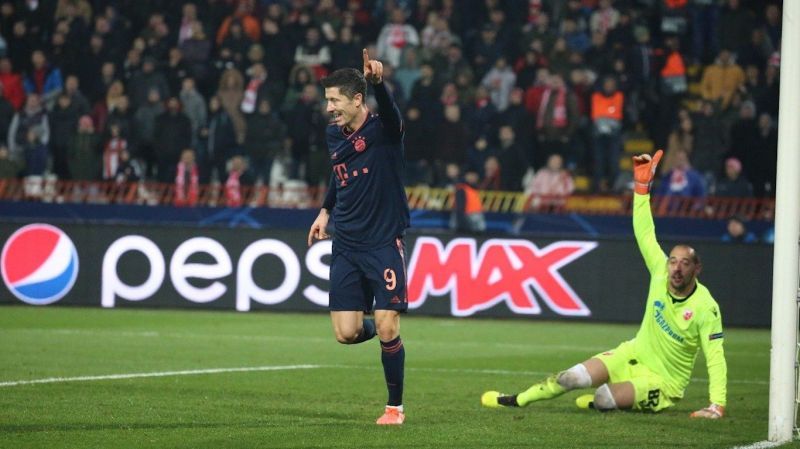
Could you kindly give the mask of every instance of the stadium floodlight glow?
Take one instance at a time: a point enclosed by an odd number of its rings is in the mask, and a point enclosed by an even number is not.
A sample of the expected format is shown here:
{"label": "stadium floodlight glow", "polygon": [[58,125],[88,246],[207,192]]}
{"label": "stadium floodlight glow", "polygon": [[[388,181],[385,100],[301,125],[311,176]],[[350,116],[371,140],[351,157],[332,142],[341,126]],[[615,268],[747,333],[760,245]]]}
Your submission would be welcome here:
{"label": "stadium floodlight glow", "polygon": [[795,172],[800,165],[800,117],[795,110],[800,102],[800,1],[785,1],[783,5],[783,17],[780,77],[781,84],[779,112],[774,253],[770,378],[768,439],[773,442],[782,443],[791,441],[796,423],[797,380],[796,376],[798,319],[798,279],[800,275],[798,242],[800,238],[800,179]]}

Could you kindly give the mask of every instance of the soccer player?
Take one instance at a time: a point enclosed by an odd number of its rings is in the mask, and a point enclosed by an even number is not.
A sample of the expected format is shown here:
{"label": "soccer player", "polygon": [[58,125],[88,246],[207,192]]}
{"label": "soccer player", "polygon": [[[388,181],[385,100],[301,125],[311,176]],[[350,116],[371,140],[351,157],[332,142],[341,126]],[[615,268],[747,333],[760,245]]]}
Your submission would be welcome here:
{"label": "soccer player", "polygon": [[710,406],[691,413],[691,417],[716,419],[723,417],[726,403],[727,367],[723,349],[723,335],[720,309],[708,290],[696,278],[703,268],[694,248],[684,244],[673,247],[667,258],[656,240],[655,229],[650,207],[650,186],[657,165],[663,153],[660,149],[653,157],[646,154],[633,157],[635,186],[633,224],[636,240],[650,274],[649,289],[644,317],[635,338],[550,377],[517,395],[502,395],[495,391],[486,391],[480,401],[486,407],[519,407],[541,400],[553,398],[573,389],[596,388],[595,393],[579,397],[576,402],[579,407],[601,410],[628,409],[657,412],[673,405],[681,398],[688,384],[698,350],[704,353],[708,370]]}
{"label": "soccer player", "polygon": [[[336,70],[321,81],[324,88],[328,114],[333,118],[327,129],[327,144],[334,172],[321,211],[309,230],[308,241],[309,247],[315,239],[328,239],[326,228],[331,215],[335,226],[331,262],[329,306],[335,337],[341,344],[357,344],[371,339],[377,334],[380,340],[381,356],[388,393],[388,400],[384,413],[376,422],[380,425],[401,425],[405,418],[402,402],[405,352],[399,333],[399,316],[408,308],[403,236],[410,221],[407,200],[401,176],[404,167],[403,128],[400,112],[382,81],[383,66],[380,61],[369,59],[368,51],[363,49],[363,73],[351,68]],[[366,108],[367,82],[372,84],[378,107],[377,115]],[[364,315],[373,309],[374,298],[374,319],[365,319]]]}

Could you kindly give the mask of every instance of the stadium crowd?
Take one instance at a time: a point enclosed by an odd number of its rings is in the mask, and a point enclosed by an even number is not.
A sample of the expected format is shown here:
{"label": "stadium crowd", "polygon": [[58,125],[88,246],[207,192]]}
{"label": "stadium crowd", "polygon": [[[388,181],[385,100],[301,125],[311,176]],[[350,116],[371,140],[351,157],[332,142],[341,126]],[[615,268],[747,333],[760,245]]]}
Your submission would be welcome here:
{"label": "stadium crowd", "polygon": [[190,205],[200,183],[219,182],[234,192],[239,185],[299,180],[310,186],[325,186],[330,172],[324,133],[328,120],[319,79],[339,67],[360,67],[362,46],[385,63],[384,78],[404,113],[408,185],[450,186],[471,171],[476,188],[567,195],[574,191],[573,175],[590,179],[589,192],[629,191],[631,172],[620,168],[626,141],[649,142],[666,151],[656,193],[692,196],[774,196],[781,23],[781,2],[754,0],[89,0],[0,0],[0,178],[53,175],[61,179],[127,181],[148,178],[176,184],[176,202]]}

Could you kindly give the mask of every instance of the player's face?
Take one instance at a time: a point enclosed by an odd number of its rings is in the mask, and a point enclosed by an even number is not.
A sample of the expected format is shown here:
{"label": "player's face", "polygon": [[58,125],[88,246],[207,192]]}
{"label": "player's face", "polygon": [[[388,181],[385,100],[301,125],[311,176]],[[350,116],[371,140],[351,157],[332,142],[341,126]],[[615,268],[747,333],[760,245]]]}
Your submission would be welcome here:
{"label": "player's face", "polygon": [[326,111],[332,118],[331,122],[337,125],[354,131],[361,123],[356,123],[360,117],[360,112],[362,108],[362,94],[357,94],[351,99],[341,93],[338,87],[325,88],[325,95],[327,103]]}
{"label": "player's face", "polygon": [[672,292],[689,294],[688,289],[693,285],[695,280],[701,269],[701,265],[695,261],[694,252],[692,248],[685,246],[676,246],[671,252],[668,262],[669,272],[669,282]]}

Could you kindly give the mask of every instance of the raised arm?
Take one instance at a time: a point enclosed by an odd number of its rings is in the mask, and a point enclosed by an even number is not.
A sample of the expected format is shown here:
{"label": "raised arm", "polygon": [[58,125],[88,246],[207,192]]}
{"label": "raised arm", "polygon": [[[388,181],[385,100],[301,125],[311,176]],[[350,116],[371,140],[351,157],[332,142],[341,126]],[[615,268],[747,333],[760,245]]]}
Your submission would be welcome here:
{"label": "raised arm", "polygon": [[402,134],[402,117],[400,111],[382,80],[383,66],[380,61],[369,59],[368,51],[363,48],[363,64],[364,74],[367,81],[372,84],[378,106],[378,114],[385,131],[390,138],[395,141],[400,141]]}
{"label": "raised arm", "polygon": [[666,260],[666,256],[657,241],[654,223],[650,206],[650,200],[649,189],[658,163],[663,155],[662,151],[658,150],[653,157],[647,154],[633,156],[634,170],[634,189],[633,224],[634,232],[638,246],[648,269],[651,274],[662,269]]}

